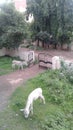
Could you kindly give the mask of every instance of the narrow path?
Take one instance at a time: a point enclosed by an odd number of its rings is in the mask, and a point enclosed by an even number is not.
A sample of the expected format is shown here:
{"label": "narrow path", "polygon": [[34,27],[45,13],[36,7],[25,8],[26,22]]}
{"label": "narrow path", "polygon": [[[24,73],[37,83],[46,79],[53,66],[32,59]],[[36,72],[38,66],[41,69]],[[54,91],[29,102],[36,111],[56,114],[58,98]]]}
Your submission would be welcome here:
{"label": "narrow path", "polygon": [[19,70],[10,74],[6,75],[0,76],[0,111],[4,110],[5,107],[8,103],[8,99],[9,97],[18,86],[29,79],[34,77],[40,73],[44,72],[44,69],[38,67],[38,65],[33,65],[35,66],[32,66],[28,68],[23,70],[24,71],[20,70]]}

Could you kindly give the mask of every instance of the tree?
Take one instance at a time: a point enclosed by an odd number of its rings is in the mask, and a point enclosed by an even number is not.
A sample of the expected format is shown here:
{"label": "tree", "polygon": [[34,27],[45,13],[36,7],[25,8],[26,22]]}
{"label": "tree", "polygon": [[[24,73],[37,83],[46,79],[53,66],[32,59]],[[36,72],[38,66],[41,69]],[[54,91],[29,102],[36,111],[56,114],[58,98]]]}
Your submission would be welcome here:
{"label": "tree", "polygon": [[37,41],[37,46],[39,46],[39,41],[41,41],[42,45],[42,47],[48,48],[50,46],[48,45],[53,45],[53,46],[56,50],[57,45],[57,41],[51,34],[50,36],[47,32],[43,32],[41,31],[35,36],[35,40]]}
{"label": "tree", "polygon": [[32,15],[33,13],[34,19],[34,24],[33,22],[34,28],[35,31],[36,29],[36,33],[42,31],[46,31],[50,34],[54,34],[55,36],[55,32],[56,33],[58,28],[57,13],[57,6],[56,8],[57,1],[55,0],[27,0],[27,14],[31,13]]}
{"label": "tree", "polygon": [[22,14],[15,10],[15,8],[13,4],[11,3],[7,4],[5,4],[0,7],[1,11],[0,9],[0,48],[4,47],[9,49],[12,48],[18,48],[20,44],[21,44],[23,40],[26,36],[26,24],[24,20],[24,16]]}
{"label": "tree", "polygon": [[47,33],[50,33],[48,34],[55,36],[53,37],[58,38],[59,34],[60,35],[59,31],[61,30],[61,35],[65,34],[66,32],[66,35],[69,30],[72,34],[73,28],[73,0],[68,0],[70,1],[66,0],[27,0],[27,13],[29,16],[29,13],[33,14],[34,18],[34,22],[31,27],[32,27],[33,32],[35,32],[35,36],[38,32],[43,31],[47,31]]}

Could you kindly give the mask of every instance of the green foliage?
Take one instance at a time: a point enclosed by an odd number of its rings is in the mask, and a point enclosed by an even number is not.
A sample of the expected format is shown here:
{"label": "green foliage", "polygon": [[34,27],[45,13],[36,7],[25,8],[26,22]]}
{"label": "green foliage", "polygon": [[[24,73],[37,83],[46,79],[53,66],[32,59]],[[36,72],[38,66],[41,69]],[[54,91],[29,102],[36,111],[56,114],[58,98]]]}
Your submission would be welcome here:
{"label": "green foliage", "polygon": [[[38,32],[42,31],[46,31],[47,32],[51,35],[52,35],[56,38],[60,38],[58,36],[63,36],[61,35],[65,34],[67,35],[69,31],[72,35],[73,27],[73,2],[72,0],[68,1],[69,0],[38,0],[40,1],[36,0],[27,0],[27,14],[29,15],[30,13],[33,14],[34,18],[34,21],[31,26],[32,34],[32,36],[35,36]],[[68,39],[68,43],[71,42],[71,40],[70,42],[68,38],[67,40],[67,36],[66,39],[67,41]],[[61,34],[59,35],[59,30],[61,30]],[[63,42],[65,41],[63,38]],[[69,37],[70,39],[70,36]]]}
{"label": "green foliage", "polygon": [[[42,129],[47,130],[72,130],[72,127],[70,121],[69,123],[68,115],[64,115],[66,114],[60,111],[57,112],[52,115],[48,115],[46,119],[45,118],[44,122],[40,123],[42,124]],[[70,114],[70,115],[72,119],[72,114]]]}
{"label": "green foliage", "polygon": [[9,49],[12,48],[18,48],[19,46],[22,42],[26,36],[26,23],[25,23],[23,14],[20,13],[16,11],[14,5],[12,4],[3,4],[5,5],[1,6],[0,15],[0,48],[4,47]]}
{"label": "green foliage", "polygon": [[62,70],[61,68],[62,73],[69,81],[69,82],[73,84],[73,65],[72,63],[69,67],[69,65],[65,65],[64,61],[63,63],[62,61]]}
{"label": "green foliage", "polygon": [[[55,16],[56,12],[56,8],[55,10],[56,3],[53,4],[53,1],[48,0],[50,1],[47,0],[43,1],[45,0],[36,1],[38,0],[34,0],[30,1],[32,0],[27,0],[27,11],[28,15],[29,13],[33,14],[34,18],[34,26],[33,30],[36,30],[36,32],[43,31],[47,31],[48,33],[52,33],[53,31],[53,29],[55,30],[56,32],[56,30],[55,26],[54,26],[53,25],[52,22],[54,21],[55,23],[56,19],[56,14]],[[53,16],[51,20],[51,14],[52,12],[52,16]],[[51,28],[53,27],[51,26],[55,27],[54,28]],[[56,26],[57,28],[57,25]]]}
{"label": "green foliage", "polygon": [[40,41],[44,43],[48,43],[49,42],[49,38],[50,38],[48,33],[46,32],[41,32],[43,31],[39,32],[36,36],[35,39]]}
{"label": "green foliage", "polygon": [[35,36],[35,40],[39,41],[38,42],[38,45],[40,40],[42,43],[43,48],[46,44],[47,46],[47,48],[50,44],[55,46],[55,48],[56,50],[56,46],[58,42],[57,42],[56,38],[53,38],[55,37],[51,35],[47,32],[41,31]]}
{"label": "green foliage", "polygon": [[59,40],[61,44],[67,43],[68,45],[70,42],[70,38],[67,34],[63,34],[59,36]]}
{"label": "green foliage", "polygon": [[19,57],[14,57],[2,56],[4,57],[0,57],[0,76],[6,74],[13,72],[12,65],[12,61],[13,59],[20,60]]}
{"label": "green foliage", "polygon": [[12,72],[11,63],[12,65],[12,58],[10,57],[0,57],[0,75],[2,75]]}

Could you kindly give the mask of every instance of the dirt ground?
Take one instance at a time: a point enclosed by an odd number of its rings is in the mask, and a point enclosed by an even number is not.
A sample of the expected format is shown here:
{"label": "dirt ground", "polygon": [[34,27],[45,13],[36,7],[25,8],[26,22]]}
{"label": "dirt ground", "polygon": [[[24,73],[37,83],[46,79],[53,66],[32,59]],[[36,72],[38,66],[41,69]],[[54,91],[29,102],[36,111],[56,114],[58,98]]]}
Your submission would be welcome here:
{"label": "dirt ground", "polygon": [[[22,84],[22,83],[27,81],[29,79],[34,77],[40,73],[44,72],[45,70],[44,68],[40,68],[39,69],[38,64],[34,65],[33,65],[28,68],[27,68],[22,71],[23,70],[18,70],[10,74],[5,75],[1,76],[0,77],[0,111],[3,111],[8,104],[9,100],[9,98],[16,88]],[[42,51],[35,51],[35,56],[38,57],[38,54],[41,52],[48,53],[49,55],[50,60],[52,57],[56,55],[56,56],[59,55],[57,56],[62,56],[66,59],[68,59],[72,61],[73,61],[73,51],[69,51],[55,50],[46,50]]]}

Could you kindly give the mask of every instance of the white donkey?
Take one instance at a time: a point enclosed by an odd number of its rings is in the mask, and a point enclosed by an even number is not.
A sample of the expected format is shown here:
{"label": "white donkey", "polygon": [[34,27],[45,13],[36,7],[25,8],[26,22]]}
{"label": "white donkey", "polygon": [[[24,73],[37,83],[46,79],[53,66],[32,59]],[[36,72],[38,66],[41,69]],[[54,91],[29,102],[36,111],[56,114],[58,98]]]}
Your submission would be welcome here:
{"label": "white donkey", "polygon": [[12,67],[14,70],[17,65],[18,69],[22,69],[23,71],[23,66],[26,65],[24,66],[28,66],[28,63],[26,61],[22,61],[14,60],[12,62]]}
{"label": "white donkey", "polygon": [[24,112],[25,119],[26,117],[27,119],[31,111],[32,115],[33,113],[33,101],[37,100],[38,98],[42,100],[45,105],[45,99],[43,95],[42,94],[42,89],[40,88],[38,88],[34,90],[29,94],[26,105],[27,106],[23,109],[21,109],[19,110]]}

